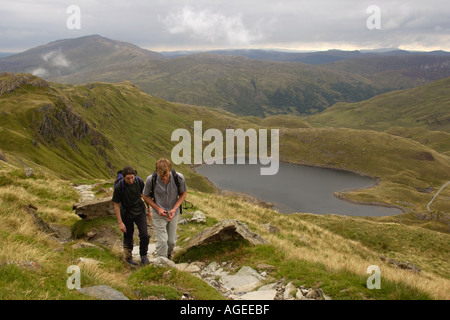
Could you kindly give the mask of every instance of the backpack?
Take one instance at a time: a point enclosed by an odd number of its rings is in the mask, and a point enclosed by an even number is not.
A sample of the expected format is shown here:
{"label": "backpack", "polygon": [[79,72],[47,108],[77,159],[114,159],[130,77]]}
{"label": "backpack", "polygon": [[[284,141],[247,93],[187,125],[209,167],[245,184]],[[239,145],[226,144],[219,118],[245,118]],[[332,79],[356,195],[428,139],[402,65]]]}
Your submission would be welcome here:
{"label": "backpack", "polygon": [[[153,201],[155,201],[155,197],[154,192],[157,179],[158,175],[156,170],[155,170],[152,175],[152,187],[150,193],[150,199],[151,197]],[[178,195],[180,195],[180,190],[179,192],[180,186],[179,176],[175,170],[175,169],[172,168],[171,171],[173,177],[176,185],[178,189]],[[180,205],[180,216],[182,213],[183,206],[181,205]]]}

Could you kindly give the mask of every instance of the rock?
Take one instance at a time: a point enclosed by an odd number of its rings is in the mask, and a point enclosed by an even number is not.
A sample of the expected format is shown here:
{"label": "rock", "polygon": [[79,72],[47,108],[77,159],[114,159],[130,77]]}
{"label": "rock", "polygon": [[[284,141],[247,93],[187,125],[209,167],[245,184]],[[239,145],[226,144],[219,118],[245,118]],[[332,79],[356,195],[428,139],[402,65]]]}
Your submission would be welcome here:
{"label": "rock", "polygon": [[40,88],[48,88],[49,86],[48,82],[38,77],[28,73],[18,73],[16,74],[8,72],[4,72],[0,74],[0,96],[6,92],[12,92],[17,89],[23,85],[29,85]]}
{"label": "rock", "polygon": [[99,249],[103,251],[104,251],[104,249],[97,245],[91,243],[85,242],[80,242],[76,243],[71,246],[73,250],[74,249],[89,248],[94,248]]}
{"label": "rock", "polygon": [[422,270],[418,267],[409,262],[405,261],[400,261],[393,259],[388,258],[382,255],[379,256],[381,260],[389,263],[401,269],[402,269],[414,272],[415,273],[420,273],[421,271]]}
{"label": "rock", "polygon": [[79,186],[74,186],[74,190],[75,189],[79,192],[80,196],[80,202],[91,201],[95,199],[95,195],[93,191],[92,192],[93,186],[91,185],[77,185]]}
{"label": "rock", "polygon": [[113,216],[115,215],[114,210],[114,205],[112,201],[110,196],[105,198],[99,199],[78,203],[73,205],[73,210],[75,210],[75,213],[83,219],[88,220],[101,217]]}
{"label": "rock", "polygon": [[269,223],[262,225],[271,233],[276,233],[280,232],[280,229],[279,228],[274,226],[270,223]]}
{"label": "rock", "polygon": [[237,300],[274,300],[276,295],[277,295],[277,290],[257,290],[259,291],[255,291],[249,292],[237,298]]}
{"label": "rock", "polygon": [[220,264],[219,264],[216,262],[211,262],[210,264],[203,269],[201,273],[203,277],[204,276],[215,276],[213,277],[219,276],[228,275],[228,272],[223,270],[223,269]]}
{"label": "rock", "polygon": [[297,300],[303,300],[304,298],[303,294],[301,290],[302,289],[297,289],[296,295],[295,296]]}
{"label": "rock", "polygon": [[311,299],[316,299],[320,298],[320,296],[318,292],[317,293],[316,289],[312,289],[306,296],[306,298]]}
{"label": "rock", "polygon": [[252,245],[266,244],[268,240],[266,240],[259,235],[253,232],[249,229],[247,225],[237,220],[227,219],[228,220],[223,220],[211,227],[207,228],[193,236],[185,249],[186,252],[190,248],[199,246],[206,245],[216,242],[220,242],[232,240],[238,240],[243,239],[248,241]]}
{"label": "rock", "polygon": [[25,174],[27,178],[33,177],[35,174],[34,170],[32,168],[28,167],[26,168],[25,169]]}
{"label": "rock", "polygon": [[101,300],[129,300],[124,294],[108,286],[104,285],[98,285],[100,286],[96,286],[78,289],[77,291],[83,294],[88,295]]}
{"label": "rock", "polygon": [[59,241],[63,243],[66,243],[72,240],[72,233],[68,226],[59,225],[52,223],[48,224],[52,231],[53,229],[54,235]]}
{"label": "rock", "polygon": [[164,257],[160,256],[159,256],[155,258],[149,259],[150,263],[156,266],[165,267],[169,267],[176,268],[176,266],[174,262]]}
{"label": "rock", "polygon": [[202,270],[201,269],[197,264],[193,263],[192,263],[188,265],[183,271],[191,273],[198,273]]}
{"label": "rock", "polygon": [[178,263],[180,264],[176,264],[175,267],[180,271],[184,271],[189,265],[189,263]]}
{"label": "rock", "polygon": [[196,211],[193,216],[194,217],[190,219],[190,222],[205,223],[206,223],[206,217],[205,213],[204,213],[200,211]]}
{"label": "rock", "polygon": [[247,276],[253,276],[260,280],[264,280],[264,277],[257,272],[257,271],[252,268],[248,266],[243,266],[236,274],[236,275]]}
{"label": "rock", "polygon": [[41,218],[37,215],[37,212],[38,208],[31,204],[27,205],[29,206],[24,207],[27,213],[31,215],[32,216],[35,223],[39,230],[47,234],[54,235],[55,233],[53,229]]}
{"label": "rock", "polygon": [[275,269],[275,267],[274,266],[263,263],[260,263],[256,265],[256,268],[259,270],[264,270],[268,272],[274,271]]}
{"label": "rock", "polygon": [[6,156],[5,157],[4,153],[0,152],[0,161],[2,161],[6,163],[7,161],[8,163]]}
{"label": "rock", "polygon": [[233,292],[248,292],[253,290],[262,284],[259,279],[251,275],[226,275],[222,276],[220,280],[225,288]]}
{"label": "rock", "polygon": [[278,283],[271,283],[266,285],[265,285],[259,288],[258,291],[275,290],[276,290],[276,289],[278,285]]}
{"label": "rock", "polygon": [[288,300],[292,299],[292,295],[290,294],[297,288],[291,283],[293,282],[289,282],[286,286],[286,287],[283,294],[283,298],[284,300]]}

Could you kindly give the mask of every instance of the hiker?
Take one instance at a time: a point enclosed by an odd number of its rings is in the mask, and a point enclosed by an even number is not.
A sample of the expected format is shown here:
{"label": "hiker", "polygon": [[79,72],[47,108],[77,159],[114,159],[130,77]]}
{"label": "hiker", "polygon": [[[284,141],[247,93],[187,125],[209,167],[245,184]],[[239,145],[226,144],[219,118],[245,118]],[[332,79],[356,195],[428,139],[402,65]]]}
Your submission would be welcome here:
{"label": "hiker", "polygon": [[174,249],[177,237],[176,233],[179,213],[180,215],[180,208],[187,195],[187,189],[184,177],[181,173],[177,173],[172,167],[171,161],[161,158],[156,163],[156,169],[146,180],[143,192],[143,197],[146,203],[152,207],[152,218],[157,240],[156,249],[157,255],[171,259],[173,250]]}
{"label": "hiker", "polygon": [[144,265],[150,264],[147,256],[149,240],[150,237],[147,230],[146,206],[142,200],[142,192],[144,185],[142,179],[138,177],[135,170],[131,167],[127,166],[123,170],[118,172],[118,178],[114,184],[114,191],[112,199],[114,203],[114,210],[119,224],[119,228],[124,234],[123,245],[126,262],[132,265],[138,265],[133,261],[132,252],[134,243],[133,239],[134,229],[134,223],[138,227],[140,241],[139,244],[139,251],[141,258],[141,263]]}

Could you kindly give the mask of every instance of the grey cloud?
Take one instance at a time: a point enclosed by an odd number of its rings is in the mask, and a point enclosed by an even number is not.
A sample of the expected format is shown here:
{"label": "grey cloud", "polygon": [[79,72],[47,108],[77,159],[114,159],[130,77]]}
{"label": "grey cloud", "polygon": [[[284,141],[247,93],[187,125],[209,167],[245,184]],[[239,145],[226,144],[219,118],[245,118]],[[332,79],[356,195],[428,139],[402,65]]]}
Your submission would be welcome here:
{"label": "grey cloud", "polygon": [[[198,0],[194,1],[168,0],[145,1],[141,0],[119,1],[96,0],[58,1],[54,0],[40,1],[25,0],[21,1],[0,0],[0,51],[5,51],[9,48],[18,47],[23,50],[60,39],[80,37],[85,35],[96,34],[118,40],[127,41],[149,49],[158,48],[176,48],[195,49],[207,45],[221,47],[271,46],[296,48],[303,45],[312,48],[326,45],[332,48],[348,45],[363,48],[367,46],[376,47],[384,46],[388,43],[393,46],[434,47],[450,50],[450,42],[448,36],[450,28],[450,7],[445,0],[410,0],[406,1],[394,0],[342,0],[338,1],[324,0],[309,1],[295,0],[274,1],[264,0],[230,0],[226,1]],[[66,26],[67,6],[77,4],[81,9],[81,30],[68,30]],[[372,3],[381,7],[381,30],[367,30],[366,23],[368,16],[366,10]]]}

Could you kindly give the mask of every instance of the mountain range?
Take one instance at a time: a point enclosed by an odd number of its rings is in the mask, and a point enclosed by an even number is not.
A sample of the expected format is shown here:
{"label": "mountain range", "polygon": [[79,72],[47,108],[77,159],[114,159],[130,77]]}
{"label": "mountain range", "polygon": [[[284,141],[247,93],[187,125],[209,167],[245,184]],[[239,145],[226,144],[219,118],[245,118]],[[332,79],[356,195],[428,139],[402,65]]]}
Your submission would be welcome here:
{"label": "mountain range", "polygon": [[[187,129],[192,135],[194,121],[202,120],[204,130],[214,127],[223,133],[230,128],[277,128],[280,132],[280,161],[347,170],[378,178],[376,185],[370,188],[336,193],[349,201],[401,207],[404,213],[396,216],[376,217],[300,214],[285,215],[252,204],[236,196],[214,194],[214,188],[203,178],[186,165],[175,166],[185,176],[189,186],[189,200],[193,205],[192,212],[183,212],[183,218],[189,221],[196,209],[207,214],[207,224],[179,223],[177,244],[183,247],[198,232],[224,219],[238,219],[269,241],[267,245],[253,247],[226,241],[177,258],[176,262],[198,261],[217,261],[234,267],[246,265],[269,266],[267,282],[274,276],[292,284],[319,287],[334,299],[449,299],[449,235],[450,189],[445,187],[437,198],[432,197],[447,182],[450,169],[450,129],[448,125],[449,78],[429,82],[433,73],[401,74],[402,67],[392,72],[393,78],[425,84],[412,88],[387,92],[364,101],[336,103],[322,112],[307,116],[294,116],[299,110],[269,105],[263,108],[264,118],[253,115],[244,107],[243,117],[218,108],[170,102],[145,92],[130,80],[114,83],[94,82],[95,70],[122,76],[127,78],[126,56],[138,81],[141,65],[143,74],[153,71],[163,79],[147,83],[159,84],[161,92],[175,89],[186,90],[189,81],[200,83],[193,75],[214,78],[218,75],[229,77],[223,84],[243,83],[244,69],[254,73],[248,64],[275,74],[262,74],[256,88],[298,83],[319,89],[307,91],[319,95],[332,81],[347,80],[344,85],[352,84],[370,87],[377,77],[376,63],[369,66],[355,64],[354,74],[291,62],[270,62],[245,58],[200,54],[172,59],[127,45],[116,48],[114,43],[100,38],[82,50],[77,47],[52,51],[43,50],[30,68],[41,67],[43,71],[69,77],[79,67],[92,78],[80,84],[54,82],[28,73],[0,73],[0,236],[0,288],[0,299],[87,299],[76,291],[67,289],[67,267],[78,263],[82,269],[82,287],[108,285],[134,299],[183,299],[187,291],[189,299],[214,299],[221,296],[210,286],[201,284],[195,276],[178,270],[149,266],[131,270],[122,263],[120,234],[115,216],[84,221],[73,213],[73,204],[80,199],[72,184],[94,184],[97,197],[107,196],[116,172],[125,165],[132,164],[142,178],[154,171],[155,159],[169,157],[176,142],[170,140],[174,129]],[[383,268],[381,290],[371,290],[365,286],[368,280],[367,265],[376,264]],[[37,221],[71,237],[62,244],[40,229]],[[417,274],[390,264],[419,266]],[[102,242],[106,233],[119,245],[111,247]],[[296,79],[298,70],[290,72],[289,65],[302,70],[303,83]],[[203,94],[197,85],[191,85],[192,96]],[[102,48],[103,60],[98,57],[94,48]],[[216,87],[205,82],[203,90],[211,90]],[[434,199],[431,213],[427,208],[430,198]],[[77,257],[86,257],[95,264],[80,261]],[[180,76],[174,81],[175,70],[183,70]],[[220,96],[211,91],[211,103]],[[27,63],[25,59],[17,59],[18,65]],[[347,61],[333,62],[334,68]],[[439,71],[441,62],[430,69]],[[92,50],[88,56],[84,56],[83,50]],[[236,101],[241,97],[230,91]],[[167,71],[167,79],[159,73]],[[276,114],[282,110],[292,114]],[[184,69],[188,60],[191,69]],[[274,75],[281,82],[271,81]]]}
{"label": "mountain range", "polygon": [[[306,55],[302,58],[332,62],[315,65],[290,61],[297,59],[292,56],[286,61],[271,61],[259,59],[266,53],[261,51],[253,54],[252,59],[242,56],[242,51],[234,52],[241,55],[228,55],[209,53],[199,53],[169,58],[161,54],[140,48],[128,43],[109,39],[96,35],[72,39],[60,40],[14,55],[0,59],[0,71],[32,73],[49,81],[74,84],[80,84],[95,81],[115,82],[130,81],[139,86],[144,92],[170,101],[225,109],[239,115],[254,115],[262,117],[278,114],[291,114],[302,115],[313,114],[324,110],[338,102],[359,102],[388,91],[410,88],[450,76],[450,55],[444,52],[412,53],[399,52],[391,54],[331,51]],[[272,52],[271,55],[287,56],[285,54]]]}

